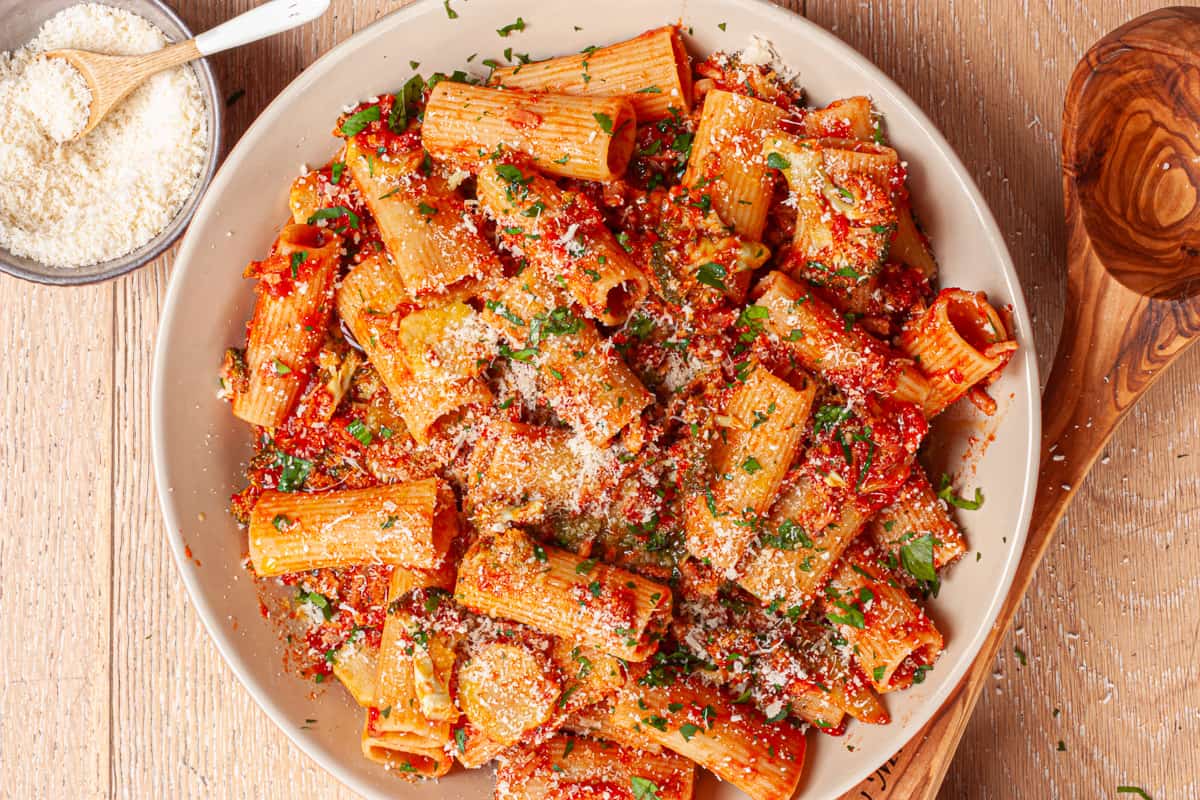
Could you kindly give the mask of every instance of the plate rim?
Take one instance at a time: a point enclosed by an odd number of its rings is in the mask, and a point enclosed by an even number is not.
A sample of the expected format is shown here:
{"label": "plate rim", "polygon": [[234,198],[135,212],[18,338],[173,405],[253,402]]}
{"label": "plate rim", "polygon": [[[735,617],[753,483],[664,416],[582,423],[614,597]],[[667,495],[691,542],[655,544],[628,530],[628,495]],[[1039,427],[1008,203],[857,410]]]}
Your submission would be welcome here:
{"label": "plate rim", "polygon": [[[1040,466],[1042,422],[1040,384],[1034,331],[1018,274],[996,219],[966,166],[938,128],[917,103],[876,64],[839,37],[808,18],[766,0],[718,0],[731,6],[755,6],[780,25],[779,30],[819,40],[873,79],[893,104],[908,113],[944,160],[984,231],[987,248],[998,256],[1003,281],[1012,299],[1012,311],[1026,353],[1021,381],[1028,390],[1012,402],[1023,405],[1028,421],[1021,491],[1007,563],[988,609],[969,633],[958,634],[969,639],[959,664],[925,703],[925,712],[909,715],[915,723],[896,751],[908,746],[932,718],[936,717],[974,662],[1010,592],[1022,556],[1032,514]],[[151,439],[155,481],[170,550],[192,606],[223,659],[252,698],[294,745],[346,787],[367,797],[377,796],[373,788],[363,784],[340,760],[326,755],[290,724],[268,685],[254,678],[235,649],[233,639],[223,626],[189,565],[179,514],[172,503],[163,433],[168,418],[164,379],[172,339],[169,327],[182,300],[182,273],[194,268],[200,241],[189,226],[180,243],[160,317],[152,365],[151,404]],[[217,196],[236,172],[226,166],[241,159],[256,131],[298,97],[326,62],[403,22],[441,4],[441,0],[418,0],[378,19],[326,51],[283,88],[246,129],[224,159],[194,212],[194,218],[208,218]],[[871,763],[870,770],[853,772],[826,798],[833,799],[858,785],[880,766]]]}

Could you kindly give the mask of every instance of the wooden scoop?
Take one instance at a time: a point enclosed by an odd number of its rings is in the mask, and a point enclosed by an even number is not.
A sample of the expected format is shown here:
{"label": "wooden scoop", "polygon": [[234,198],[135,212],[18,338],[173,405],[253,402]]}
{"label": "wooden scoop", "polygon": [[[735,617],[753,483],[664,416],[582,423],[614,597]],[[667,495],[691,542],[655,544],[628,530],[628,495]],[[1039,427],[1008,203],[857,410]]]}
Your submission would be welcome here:
{"label": "wooden scoop", "polygon": [[1011,590],[991,632],[958,690],[923,731],[872,777],[842,797],[846,800],[932,800],[936,795],[1000,647],[1001,641],[1069,502],[1127,412],[1162,373],[1200,334],[1200,75],[1200,8],[1169,8],[1139,17],[1097,42],[1078,65],[1069,84],[1064,113],[1063,173],[1068,239],[1068,292],[1061,339],[1043,399],[1043,431],[1039,485],[1027,541]]}
{"label": "wooden scoop", "polygon": [[272,0],[194,38],[145,55],[119,56],[69,49],[46,52],[45,56],[65,59],[82,75],[91,92],[89,116],[85,126],[72,138],[78,138],[87,134],[124,98],[151,75],[198,58],[255,41],[295,27],[317,18],[328,8],[330,0]]}

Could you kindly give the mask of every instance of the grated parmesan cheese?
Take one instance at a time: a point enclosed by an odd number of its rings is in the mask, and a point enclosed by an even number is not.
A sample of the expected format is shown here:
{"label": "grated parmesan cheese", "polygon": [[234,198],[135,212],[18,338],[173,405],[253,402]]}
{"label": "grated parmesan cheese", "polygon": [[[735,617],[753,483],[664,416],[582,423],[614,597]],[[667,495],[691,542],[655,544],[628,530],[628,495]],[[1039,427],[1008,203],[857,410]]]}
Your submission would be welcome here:
{"label": "grated parmesan cheese", "polygon": [[41,58],[43,51],[71,48],[111,54],[133,55],[159,50],[167,41],[163,33],[144,18],[122,9],[91,3],[66,8],[43,24],[34,40],[13,53],[0,53],[0,245],[14,254],[54,266],[81,267],[112,259],[138,249],[165,228],[195,188],[206,157],[208,134],[204,103],[195,74],[185,66],[152,76],[115,108],[94,130],[80,140],[63,142],[84,125],[91,96],[81,75],[62,60]]}

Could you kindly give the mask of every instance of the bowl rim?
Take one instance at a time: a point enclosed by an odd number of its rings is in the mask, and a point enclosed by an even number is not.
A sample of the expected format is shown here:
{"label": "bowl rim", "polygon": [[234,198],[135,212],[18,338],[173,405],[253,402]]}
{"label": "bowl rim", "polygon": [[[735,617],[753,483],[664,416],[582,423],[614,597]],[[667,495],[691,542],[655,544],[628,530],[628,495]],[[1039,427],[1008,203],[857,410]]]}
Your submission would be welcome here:
{"label": "bowl rim", "polygon": [[[785,29],[821,41],[875,80],[896,106],[904,108],[951,170],[961,193],[979,219],[987,248],[996,254],[1005,283],[1011,288],[1012,310],[1026,355],[1020,381],[1031,390],[1016,398],[1007,413],[1015,413],[1020,405],[1028,420],[1019,506],[1013,514],[1013,533],[1010,554],[987,610],[970,629],[957,634],[967,641],[963,656],[945,680],[923,705],[923,712],[908,715],[914,721],[896,751],[910,744],[956,692],[968,670],[972,667],[1010,592],[1023,553],[1032,514],[1040,466],[1042,425],[1040,382],[1034,331],[1019,277],[996,219],[963,162],[923,109],[880,68],[840,37],[804,16],[766,0],[722,0],[732,7],[754,5]],[[345,786],[367,798],[385,796],[292,726],[270,686],[252,675],[190,565],[184,542],[182,521],[171,496],[164,431],[169,419],[164,379],[173,342],[169,324],[183,300],[181,269],[174,269],[164,302],[154,357],[151,401],[152,451],[155,478],[169,546],[191,602],[221,656],[256,703],[293,744]],[[257,116],[230,153],[215,180],[217,190],[233,173],[224,167],[238,162],[251,147],[252,134],[298,99],[311,75],[345,50],[353,50],[382,26],[398,26],[432,6],[441,6],[441,0],[417,0],[365,26],[327,51],[296,76]],[[839,797],[869,777],[880,765],[872,764],[871,769],[848,775],[827,799]],[[186,235],[175,263],[192,264],[201,242]],[[217,192],[209,191],[197,210],[209,214]]]}
{"label": "bowl rim", "polygon": [[[171,247],[185,234],[222,162],[221,155],[223,144],[223,105],[220,94],[220,86],[208,57],[200,57],[186,64],[195,72],[205,99],[209,128],[209,146],[205,165],[193,190],[167,226],[140,248],[104,262],[79,268],[69,268],[44,265],[40,268],[31,268],[15,262],[8,251],[0,247],[0,272],[38,284],[60,286],[85,285],[104,282],[129,273],[154,261]],[[191,29],[164,0],[135,0],[155,8],[179,29],[182,42],[193,37]],[[90,0],[108,5],[108,0]],[[173,42],[168,35],[168,44]]]}

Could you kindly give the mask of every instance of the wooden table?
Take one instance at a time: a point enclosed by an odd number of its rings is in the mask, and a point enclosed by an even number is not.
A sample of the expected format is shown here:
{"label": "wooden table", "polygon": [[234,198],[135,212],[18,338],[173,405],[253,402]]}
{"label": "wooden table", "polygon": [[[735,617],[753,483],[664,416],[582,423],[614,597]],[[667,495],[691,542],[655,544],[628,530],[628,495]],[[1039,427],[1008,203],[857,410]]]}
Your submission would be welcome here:
{"label": "wooden table", "polygon": [[[0,649],[5,663],[0,711],[0,797],[331,797],[348,793],[287,741],[232,677],[192,611],[167,550],[151,471],[149,409],[151,355],[172,255],[113,283],[75,289],[45,288],[0,276],[0,409]],[[1200,550],[1200,427],[1195,416],[1200,350],[1193,350],[1151,391],[1121,429],[1081,492],[1016,621],[944,788],[943,798],[1115,798],[1117,784],[1139,784],[1156,799],[1200,797]],[[1072,66],[1093,40],[1124,21],[1165,3],[1149,0],[792,0],[786,3],[848,41],[890,74],[936,122],[967,164],[1000,222],[1030,303],[1043,370],[1053,352],[1062,307],[1064,238],[1058,161],[1061,101]],[[215,58],[217,73],[231,100],[225,138],[233,142],[264,105],[316,56],[403,2],[336,0],[332,11],[315,25]],[[203,30],[251,6],[251,0],[175,0],[191,28]]]}

